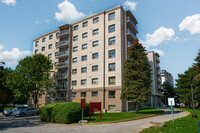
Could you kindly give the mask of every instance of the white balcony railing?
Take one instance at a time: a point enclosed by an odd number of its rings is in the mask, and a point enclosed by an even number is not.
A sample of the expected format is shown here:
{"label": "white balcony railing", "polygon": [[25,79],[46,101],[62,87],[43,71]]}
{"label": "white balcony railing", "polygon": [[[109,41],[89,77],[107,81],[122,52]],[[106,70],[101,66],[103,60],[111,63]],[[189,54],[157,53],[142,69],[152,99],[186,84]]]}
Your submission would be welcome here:
{"label": "white balcony railing", "polygon": [[69,30],[64,30],[58,33],[60,34],[57,35],[61,36],[67,34],[69,34]]}
{"label": "white balcony railing", "polygon": [[56,57],[67,56],[69,52],[67,51],[63,51],[65,52],[60,52],[56,54]]}
{"label": "white balcony railing", "polygon": [[133,25],[136,30],[138,30],[138,29],[135,23],[131,20],[129,16],[127,18],[127,22],[129,22]]}
{"label": "white balcony railing", "polygon": [[65,40],[67,41],[62,41],[56,44],[56,47],[65,46],[63,45],[68,45],[69,43],[69,41]]}
{"label": "white balcony railing", "polygon": [[132,37],[136,39],[136,35],[129,29],[127,29],[127,34],[131,35]]}

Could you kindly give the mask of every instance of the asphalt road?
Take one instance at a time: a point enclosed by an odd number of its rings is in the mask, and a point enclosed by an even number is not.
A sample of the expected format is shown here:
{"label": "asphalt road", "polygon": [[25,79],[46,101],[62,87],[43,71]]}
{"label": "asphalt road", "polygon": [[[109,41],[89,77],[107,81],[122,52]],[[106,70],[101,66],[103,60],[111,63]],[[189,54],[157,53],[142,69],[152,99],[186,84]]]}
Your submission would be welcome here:
{"label": "asphalt road", "polygon": [[[83,126],[76,124],[77,125],[58,124],[48,123],[34,122],[39,119],[39,116],[21,117],[7,117],[0,115],[0,133],[138,133],[145,128],[149,127],[149,122],[151,121],[162,122],[167,121],[172,119],[172,117],[170,113],[170,111],[165,109],[166,113],[166,114],[144,119],[137,120],[124,122],[107,124],[93,125],[87,125]],[[177,118],[181,117],[186,116],[186,113],[184,112],[179,111],[175,111],[174,117]]]}

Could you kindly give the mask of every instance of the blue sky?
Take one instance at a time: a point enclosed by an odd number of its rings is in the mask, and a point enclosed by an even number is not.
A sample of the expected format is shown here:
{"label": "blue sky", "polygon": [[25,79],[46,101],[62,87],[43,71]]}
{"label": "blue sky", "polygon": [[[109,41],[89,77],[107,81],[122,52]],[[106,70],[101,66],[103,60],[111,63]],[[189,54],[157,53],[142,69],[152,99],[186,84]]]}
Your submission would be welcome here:
{"label": "blue sky", "polygon": [[62,0],[0,0],[0,61],[6,61],[7,66],[14,68],[20,58],[21,59],[27,55],[31,55],[32,47],[32,40],[55,29],[61,25],[67,22],[71,23],[82,18],[98,12],[104,10],[114,7],[121,4],[124,8],[132,11],[138,21],[138,28],[139,32],[138,37],[147,48],[147,50],[154,50],[161,54],[160,62],[161,69],[165,69],[169,72],[177,79],[177,73],[183,73],[194,62],[193,60],[197,55],[200,44],[200,0],[132,0],[68,0],[70,1]]}

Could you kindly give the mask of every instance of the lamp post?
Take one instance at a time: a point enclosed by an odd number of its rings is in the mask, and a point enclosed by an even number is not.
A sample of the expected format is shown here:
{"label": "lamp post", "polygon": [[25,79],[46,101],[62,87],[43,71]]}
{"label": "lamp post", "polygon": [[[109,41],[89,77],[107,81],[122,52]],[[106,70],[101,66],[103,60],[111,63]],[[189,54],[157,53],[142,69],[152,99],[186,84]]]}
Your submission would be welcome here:
{"label": "lamp post", "polygon": [[192,118],[197,118],[197,115],[195,113],[195,108],[194,101],[193,90],[192,81],[191,84],[191,89],[192,99],[193,109],[193,113]]}

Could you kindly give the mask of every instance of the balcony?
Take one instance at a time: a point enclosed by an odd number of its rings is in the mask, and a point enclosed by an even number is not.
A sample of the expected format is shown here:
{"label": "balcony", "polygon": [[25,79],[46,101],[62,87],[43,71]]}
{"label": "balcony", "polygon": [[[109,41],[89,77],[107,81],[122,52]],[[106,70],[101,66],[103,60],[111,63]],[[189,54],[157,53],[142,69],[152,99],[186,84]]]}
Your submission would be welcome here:
{"label": "balcony", "polygon": [[159,57],[156,57],[156,62],[159,63],[160,63],[160,61]]}
{"label": "balcony", "polygon": [[67,91],[67,86],[58,86],[57,91]]}
{"label": "balcony", "polygon": [[67,101],[67,97],[55,97],[55,102],[66,102]]}
{"label": "balcony", "polygon": [[129,41],[127,44],[127,47],[131,47],[132,45],[131,41],[130,43]]}
{"label": "balcony", "polygon": [[64,46],[68,47],[67,46],[69,45],[69,41],[65,40],[67,41],[62,41],[56,44],[57,49],[58,48]]}
{"label": "balcony", "polygon": [[64,63],[61,63],[55,64],[55,68],[57,69],[61,68],[65,68],[68,67],[68,63],[62,62]]}
{"label": "balcony", "polygon": [[58,37],[61,37],[69,34],[69,30],[63,30],[59,32]]}
{"label": "balcony", "polygon": [[156,64],[156,68],[159,72],[160,68],[160,66],[157,62]]}
{"label": "balcony", "polygon": [[128,15],[127,20],[127,24],[128,28],[134,29],[133,30],[137,33],[138,33],[138,29],[136,25]]}
{"label": "balcony", "polygon": [[68,76],[66,72],[65,74],[55,74],[54,77],[55,79],[60,80],[67,79]]}
{"label": "balcony", "polygon": [[127,37],[130,42],[134,42],[135,38],[136,40],[136,35],[129,29],[127,29]]}
{"label": "balcony", "polygon": [[58,58],[68,56],[69,52],[67,51],[63,51],[65,52],[60,52],[56,54],[57,59]]}

